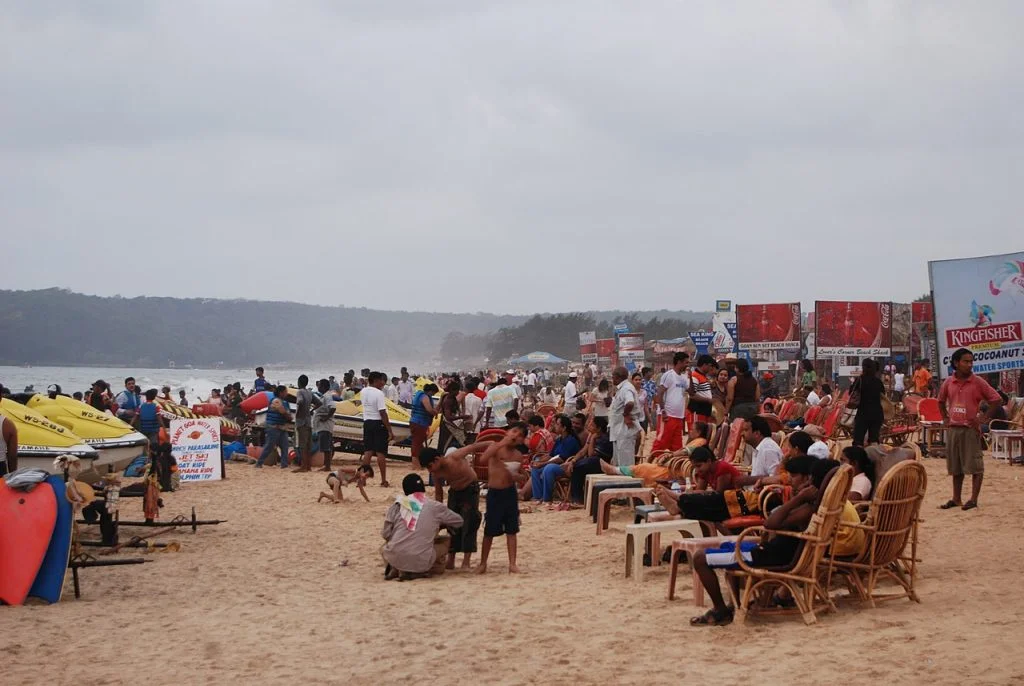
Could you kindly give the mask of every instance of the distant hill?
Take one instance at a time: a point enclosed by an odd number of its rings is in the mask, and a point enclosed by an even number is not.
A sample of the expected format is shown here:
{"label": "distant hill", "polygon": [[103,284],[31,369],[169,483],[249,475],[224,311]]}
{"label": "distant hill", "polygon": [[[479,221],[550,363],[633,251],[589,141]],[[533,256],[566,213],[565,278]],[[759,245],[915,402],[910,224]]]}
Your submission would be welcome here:
{"label": "distant hill", "polygon": [[[468,337],[513,330],[531,320],[529,316],[388,311],[346,307],[327,307],[285,302],[141,297],[131,298],[90,296],[54,288],[34,291],[0,291],[0,365],[91,365],[164,367],[172,360],[179,366],[211,367],[215,366],[244,367],[259,364],[341,364],[356,368],[370,362],[407,360],[417,366],[438,359],[442,343],[453,331]],[[708,313],[660,312],[651,314],[660,318],[711,319]],[[586,313],[598,321],[613,321],[627,314],[616,312]]]}

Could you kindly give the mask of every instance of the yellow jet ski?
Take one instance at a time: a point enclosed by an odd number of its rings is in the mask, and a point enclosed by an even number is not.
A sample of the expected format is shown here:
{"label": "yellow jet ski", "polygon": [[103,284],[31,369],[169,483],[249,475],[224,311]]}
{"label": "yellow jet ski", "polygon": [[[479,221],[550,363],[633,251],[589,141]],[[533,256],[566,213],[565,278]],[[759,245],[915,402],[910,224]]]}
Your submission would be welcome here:
{"label": "yellow jet ski", "polygon": [[63,455],[72,455],[78,458],[83,471],[89,471],[99,457],[96,450],[64,426],[54,423],[34,410],[9,398],[5,398],[0,401],[0,414],[16,426],[18,445],[18,468],[26,467],[42,469],[52,473],[59,473],[59,469],[53,464],[56,458]]}
{"label": "yellow jet ski", "polygon": [[137,457],[146,452],[148,445],[146,437],[124,421],[67,396],[58,396],[53,399],[41,394],[35,394],[23,400],[19,396],[15,398],[56,424],[63,426],[82,439],[100,454],[94,466],[101,473],[122,470]]}

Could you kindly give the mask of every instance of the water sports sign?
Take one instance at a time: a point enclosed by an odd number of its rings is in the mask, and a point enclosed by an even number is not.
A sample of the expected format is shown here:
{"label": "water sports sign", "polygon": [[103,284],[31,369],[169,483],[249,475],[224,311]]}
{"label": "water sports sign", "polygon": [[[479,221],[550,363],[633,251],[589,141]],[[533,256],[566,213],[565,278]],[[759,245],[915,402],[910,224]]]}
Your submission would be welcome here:
{"label": "water sports sign", "polygon": [[170,437],[173,455],[177,463],[181,482],[222,480],[221,463],[221,449],[220,420],[216,418],[172,419],[170,425]]}
{"label": "water sports sign", "polygon": [[970,349],[974,357],[974,372],[979,374],[1024,369],[1024,252],[1009,254],[929,262],[929,273],[932,290],[940,373],[943,378],[950,376],[951,354],[960,348]]}
{"label": "water sports sign", "polygon": [[592,331],[586,332],[579,332],[579,341],[581,361],[585,363],[596,363],[598,359],[596,332]]}

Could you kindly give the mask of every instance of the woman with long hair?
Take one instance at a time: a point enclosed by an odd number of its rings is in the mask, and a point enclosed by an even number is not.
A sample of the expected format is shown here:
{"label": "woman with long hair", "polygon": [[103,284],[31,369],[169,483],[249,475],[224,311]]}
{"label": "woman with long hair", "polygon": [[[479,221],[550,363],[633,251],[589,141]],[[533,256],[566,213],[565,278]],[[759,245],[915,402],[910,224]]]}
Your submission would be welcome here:
{"label": "woman with long hair", "polygon": [[850,465],[855,471],[848,498],[852,502],[870,500],[876,480],[876,466],[862,446],[848,446],[842,450],[841,462]]}

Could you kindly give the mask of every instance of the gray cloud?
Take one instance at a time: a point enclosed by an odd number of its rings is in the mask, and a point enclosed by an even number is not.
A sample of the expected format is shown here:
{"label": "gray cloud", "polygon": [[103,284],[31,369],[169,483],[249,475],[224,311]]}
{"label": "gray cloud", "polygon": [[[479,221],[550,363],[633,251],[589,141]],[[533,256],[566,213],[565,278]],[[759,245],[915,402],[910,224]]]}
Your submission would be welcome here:
{"label": "gray cloud", "polygon": [[34,288],[58,285],[93,293],[265,298],[389,308],[514,312],[609,308],[709,308],[716,297],[752,302],[842,298],[907,300],[927,289],[926,260],[1010,250],[1021,202],[1024,81],[1019,74],[1023,7],[1018,3],[752,3],[449,2],[202,2],[4,3],[0,9],[0,222],[9,236],[0,288]]}

